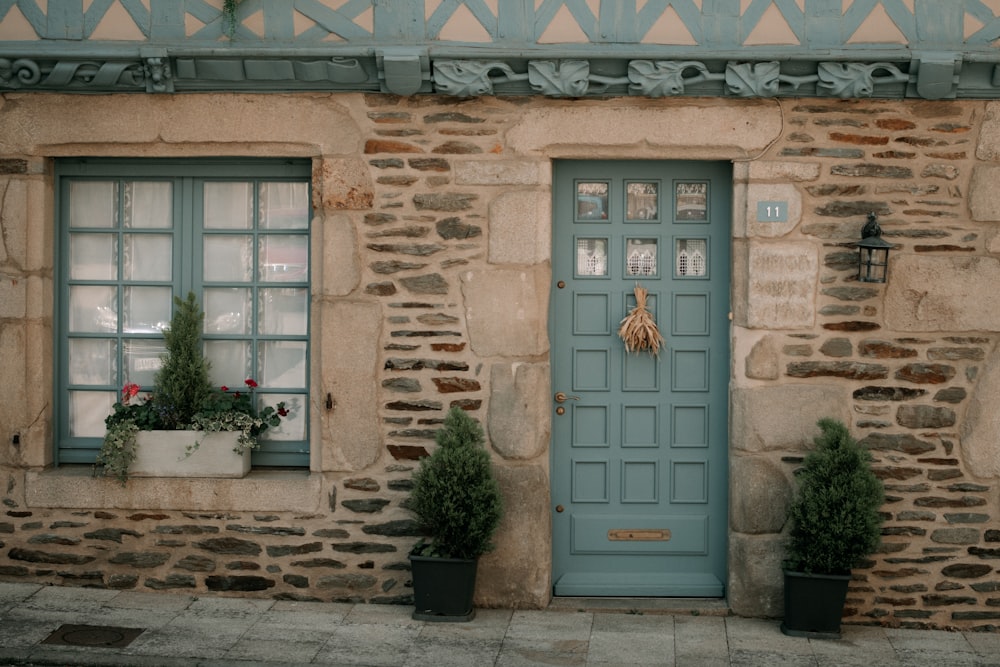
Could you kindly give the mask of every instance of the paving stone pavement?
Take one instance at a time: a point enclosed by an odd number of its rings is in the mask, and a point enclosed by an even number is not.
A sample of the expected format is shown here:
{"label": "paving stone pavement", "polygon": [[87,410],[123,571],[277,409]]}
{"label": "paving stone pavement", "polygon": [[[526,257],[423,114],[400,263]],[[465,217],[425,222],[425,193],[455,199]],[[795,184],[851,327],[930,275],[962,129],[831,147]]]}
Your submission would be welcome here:
{"label": "paving stone pavement", "polygon": [[[524,667],[531,666],[598,667],[655,665],[673,667],[829,667],[1000,667],[1000,633],[966,633],[844,625],[840,640],[817,640],[787,637],[780,632],[778,621],[715,615],[581,611],[570,604],[544,610],[480,609],[470,623],[431,623],[411,620],[412,607],[398,606],[280,601],[44,586],[21,583],[0,583],[0,665],[107,665],[225,667],[310,665],[369,667]],[[65,625],[135,628],[143,630],[123,647],[43,643]],[[67,635],[75,643],[116,638],[114,634]]]}

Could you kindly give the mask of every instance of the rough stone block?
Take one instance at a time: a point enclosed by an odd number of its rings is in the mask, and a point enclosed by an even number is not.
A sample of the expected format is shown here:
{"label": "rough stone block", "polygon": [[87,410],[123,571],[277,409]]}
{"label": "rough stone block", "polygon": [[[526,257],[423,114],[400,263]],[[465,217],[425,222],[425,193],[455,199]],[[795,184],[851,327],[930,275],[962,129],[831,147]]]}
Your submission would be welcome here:
{"label": "rough stone block", "polygon": [[489,262],[493,264],[536,264],[547,261],[550,256],[550,208],[549,197],[540,192],[526,191],[515,191],[500,195],[489,205],[489,245],[488,254]]}
{"label": "rough stone block", "polygon": [[769,180],[780,181],[812,181],[818,179],[820,175],[820,163],[781,161],[753,161],[749,163],[749,178],[753,181],[765,181]]}
{"label": "rough stone block", "polygon": [[850,423],[850,399],[848,386],[788,384],[790,385],[733,389],[731,393],[731,430],[734,449],[749,452],[757,452],[777,450],[804,451],[811,447],[813,438],[820,433],[817,424],[819,418],[828,417]]}
{"label": "rough stone block", "polygon": [[969,196],[968,200],[970,215],[973,220],[991,222],[1000,221],[1000,197],[997,192],[996,184],[1000,178],[1000,165],[978,165],[973,169],[969,187]]}
{"label": "rough stone block", "polygon": [[[576,146],[580,157],[607,156],[605,146],[631,146],[630,156],[662,156],[664,147],[677,158],[689,156],[705,159],[756,155],[781,133],[782,122],[778,110],[766,101],[712,101],[710,114],[703,103],[689,100],[665,98],[647,101],[642,106],[626,103],[584,101],[570,105],[540,105],[524,110],[518,123],[507,133],[510,149],[519,154],[531,154],[552,146]],[[663,122],[663,117],[669,117],[671,122]]]}
{"label": "rough stone block", "polygon": [[313,206],[326,210],[366,210],[372,208],[374,193],[370,173],[364,161],[357,158],[325,158],[314,164],[313,174],[314,194]]}
{"label": "rough stone block", "polygon": [[986,104],[986,113],[983,119],[979,134],[979,142],[976,148],[976,155],[980,160],[993,161],[1000,161],[1000,102],[993,101]]}
{"label": "rough stone block", "polygon": [[[747,232],[750,237],[775,238],[783,236],[791,232],[801,222],[802,212],[802,197],[798,190],[791,184],[774,184],[752,183],[747,187],[747,205],[746,214],[748,222]],[[758,203],[764,201],[773,201],[786,208],[784,222],[760,222],[757,217]]]}
{"label": "rough stone block", "polygon": [[959,331],[1000,331],[1000,290],[982,290],[979,286],[1000,284],[1000,259],[989,257],[923,256],[907,254],[890,258],[889,275],[886,286],[884,311],[886,328],[892,330],[914,332]]}
{"label": "rough stone block", "polygon": [[524,160],[461,160],[454,163],[455,183],[462,185],[535,185],[540,183],[540,171],[537,162]]}
{"label": "rough stone block", "polygon": [[974,471],[977,477],[992,479],[1000,479],[1000,449],[996,445],[997,433],[1000,433],[1000,411],[996,410],[1000,402],[1000,353],[994,349],[980,366],[978,380],[971,390],[969,396],[966,415],[961,426],[961,450],[966,468]]}
{"label": "rough stone block", "polygon": [[516,608],[542,608],[549,603],[551,592],[551,546],[549,479],[544,467],[529,465],[513,466],[501,465],[495,468],[504,504],[504,515],[495,538],[496,549],[480,558],[475,603],[485,607]]}
{"label": "rough stone block", "polygon": [[[321,467],[325,470],[360,470],[376,461],[381,451],[376,383],[371,380],[378,374],[378,348],[374,345],[355,345],[358,340],[374,341],[380,339],[381,313],[378,305],[373,303],[348,302],[337,300],[320,306],[321,333],[314,341],[314,354],[318,355],[323,383],[319,395],[313,398],[315,411],[318,415],[321,428],[322,452]],[[328,411],[323,404],[328,392],[335,403],[334,409]]]}
{"label": "rough stone block", "polygon": [[780,617],[784,610],[784,587],[781,563],[784,558],[783,539],[780,535],[747,535],[731,532],[729,540],[729,561],[730,565],[728,595],[728,601],[731,609],[736,615],[752,617]]}
{"label": "rough stone block", "polygon": [[813,243],[748,243],[734,246],[734,318],[739,325],[757,329],[793,329],[812,328],[815,318],[815,296],[819,265],[818,250]]}
{"label": "rough stone block", "polygon": [[318,289],[314,288],[319,294],[344,296],[351,293],[360,284],[361,274],[360,262],[356,251],[357,239],[357,230],[350,214],[338,213],[314,220],[313,225],[315,239],[312,258],[313,266],[322,268],[320,275],[314,275]]}
{"label": "rough stone block", "polygon": [[[0,265],[13,265],[25,268],[26,237],[28,232],[27,218],[28,214],[27,203],[27,188],[24,180],[17,178],[2,178],[0,182],[0,202],[4,202],[0,209]],[[43,226],[41,220],[38,226]]]}
{"label": "rough stone block", "polygon": [[730,527],[734,532],[750,534],[779,533],[786,522],[787,512],[792,496],[792,488],[783,470],[778,465],[762,457],[733,456],[730,465]]}
{"label": "rough stone block", "polygon": [[753,347],[746,356],[745,363],[745,373],[748,378],[763,380],[776,380],[780,375],[780,353],[778,339],[772,335],[768,335],[755,343]]}
{"label": "rough stone block", "polygon": [[548,397],[550,384],[550,368],[548,364],[499,363],[492,365],[490,383],[491,393],[488,417],[488,434],[494,450],[506,459],[529,460],[545,453],[549,442],[551,409]]}
{"label": "rough stone block", "polygon": [[471,348],[479,357],[502,356],[517,357],[538,355],[547,352],[549,346],[547,334],[549,282],[548,272],[539,268],[534,270],[507,270],[471,271],[463,274],[461,283]]}

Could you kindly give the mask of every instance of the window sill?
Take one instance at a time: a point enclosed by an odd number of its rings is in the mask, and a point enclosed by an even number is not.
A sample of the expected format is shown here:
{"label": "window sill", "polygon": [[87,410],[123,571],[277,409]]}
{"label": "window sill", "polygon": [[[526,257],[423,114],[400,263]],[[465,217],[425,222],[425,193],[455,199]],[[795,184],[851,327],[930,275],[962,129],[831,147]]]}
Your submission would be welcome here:
{"label": "window sill", "polygon": [[240,479],[198,478],[130,478],[125,487],[113,478],[94,478],[89,464],[48,470],[27,472],[25,482],[26,501],[29,507],[74,509],[169,510],[210,511],[293,511],[307,513],[320,511],[322,479],[320,474],[302,470],[268,470],[252,471],[247,477]]}

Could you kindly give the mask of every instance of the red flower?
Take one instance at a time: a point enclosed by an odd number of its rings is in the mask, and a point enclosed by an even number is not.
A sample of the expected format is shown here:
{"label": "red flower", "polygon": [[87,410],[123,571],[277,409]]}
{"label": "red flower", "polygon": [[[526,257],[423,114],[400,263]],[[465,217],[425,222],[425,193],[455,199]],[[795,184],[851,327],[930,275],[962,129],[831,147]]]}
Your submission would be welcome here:
{"label": "red flower", "polygon": [[258,387],[258,383],[254,380],[251,378],[245,379],[245,383],[248,387],[252,388],[256,388]]}
{"label": "red flower", "polygon": [[286,417],[289,413],[289,412],[285,407],[281,406],[279,406],[277,410],[277,414],[282,417]]}
{"label": "red flower", "polygon": [[228,386],[223,385],[222,387],[221,385],[221,390],[224,392],[228,392],[229,390]]}
{"label": "red flower", "polygon": [[122,396],[123,400],[126,400],[136,396],[139,393],[140,389],[139,385],[133,383],[129,383],[123,386],[122,392]]}

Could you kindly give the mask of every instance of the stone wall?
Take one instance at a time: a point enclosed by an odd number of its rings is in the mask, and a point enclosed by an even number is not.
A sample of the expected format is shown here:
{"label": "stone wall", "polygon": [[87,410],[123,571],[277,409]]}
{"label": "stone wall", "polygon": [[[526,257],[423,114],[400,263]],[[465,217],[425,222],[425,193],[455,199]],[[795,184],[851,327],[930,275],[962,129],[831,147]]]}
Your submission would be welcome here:
{"label": "stone wall", "polygon": [[[782,527],[802,446],[817,432],[815,421],[826,414],[845,420],[875,457],[875,469],[887,487],[882,547],[869,563],[855,571],[846,614],[848,620],[912,627],[996,627],[1000,618],[1000,533],[998,526],[998,462],[995,378],[1000,367],[995,307],[996,195],[991,179],[997,138],[992,128],[994,105],[875,102],[817,102],[805,100],[783,104],[786,126],[782,140],[748,170],[748,219],[752,221],[757,201],[790,198],[800,204],[802,218],[783,223],[747,223],[747,240],[737,240],[747,269],[736,281],[737,347],[732,405],[731,600],[735,607],[762,608],[781,614],[781,586],[774,565],[780,563]],[[894,244],[887,285],[857,283],[856,252],[849,248],[870,210],[878,213],[885,239]],[[760,585],[770,578],[770,593]]]}
{"label": "stone wall", "polygon": [[[781,616],[781,535],[795,473],[823,415],[843,419],[873,452],[888,489],[884,546],[854,577],[848,612],[849,621],[899,625],[982,627],[1000,625],[1000,503],[997,402],[1000,398],[999,309],[991,307],[1000,259],[1000,200],[990,185],[1000,173],[999,107],[989,103],[795,100],[596,100],[400,98],[382,95],[65,96],[13,94],[0,97],[0,352],[7,394],[0,404],[0,470],[4,477],[0,578],[50,583],[310,599],[404,603],[411,599],[406,552],[418,535],[405,503],[416,461],[433,447],[433,434],[450,406],[463,407],[485,424],[508,509],[494,551],[482,560],[479,605],[543,606],[550,596],[549,463],[550,413],[548,315],[552,158],[714,159],[734,161],[729,602],[735,614]],[[224,155],[311,157],[314,163],[312,464],[310,471],[254,472],[245,480],[131,480],[126,488],[67,466],[52,470],[52,326],[53,322],[51,158],[75,155],[166,157]],[[857,283],[855,242],[868,211],[876,211],[894,251],[887,285]],[[756,222],[757,201],[788,201],[788,222]]]}

